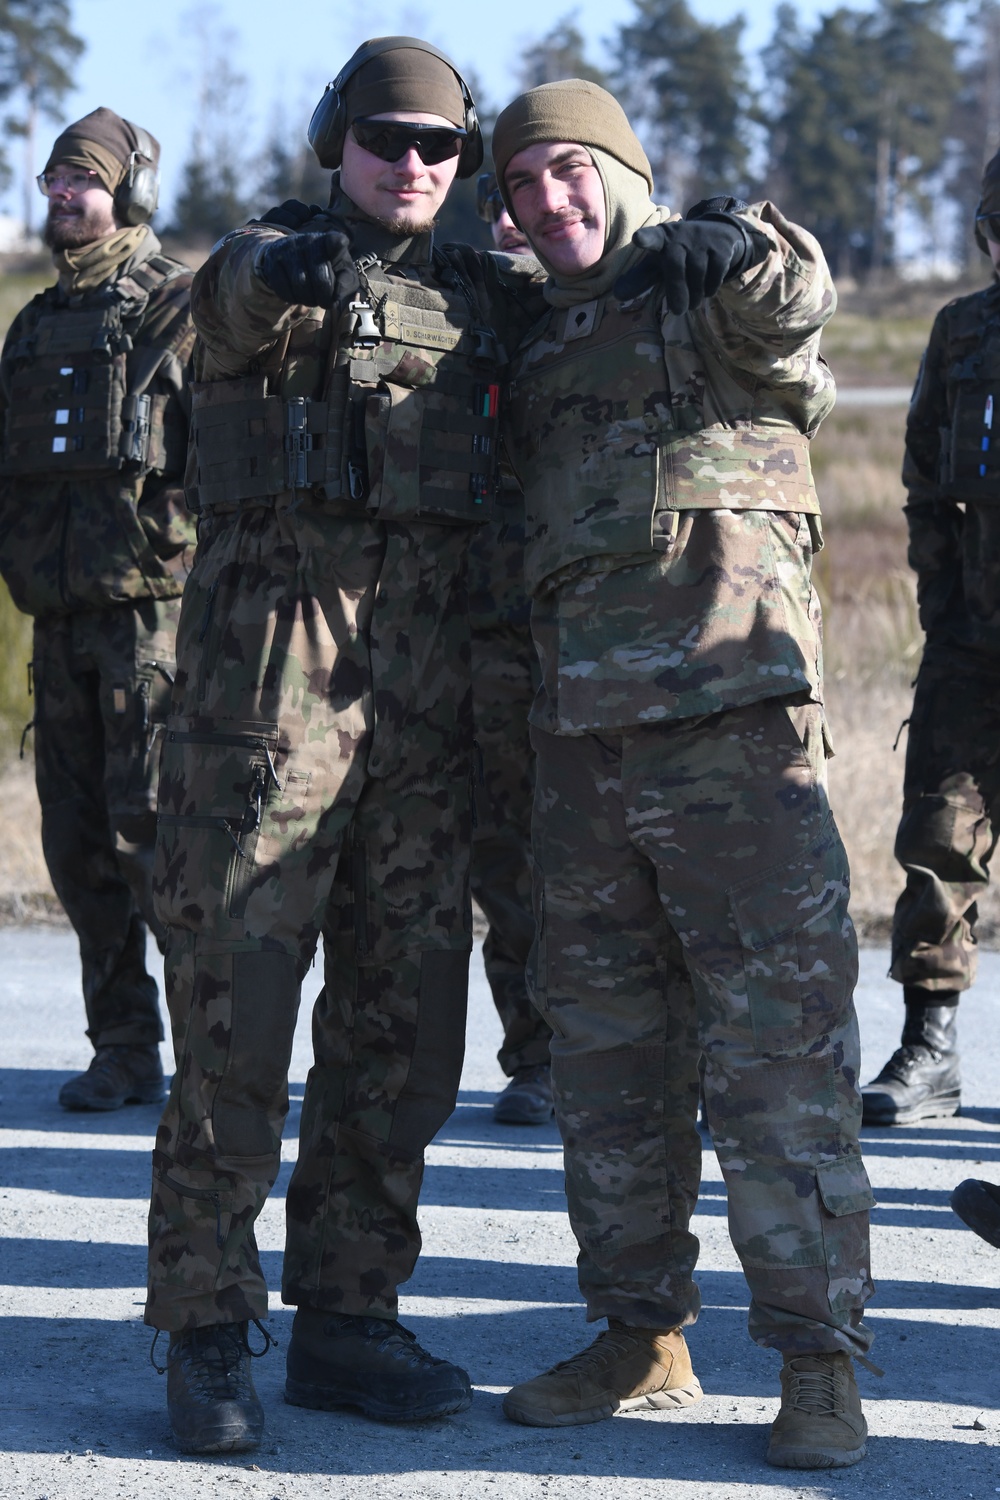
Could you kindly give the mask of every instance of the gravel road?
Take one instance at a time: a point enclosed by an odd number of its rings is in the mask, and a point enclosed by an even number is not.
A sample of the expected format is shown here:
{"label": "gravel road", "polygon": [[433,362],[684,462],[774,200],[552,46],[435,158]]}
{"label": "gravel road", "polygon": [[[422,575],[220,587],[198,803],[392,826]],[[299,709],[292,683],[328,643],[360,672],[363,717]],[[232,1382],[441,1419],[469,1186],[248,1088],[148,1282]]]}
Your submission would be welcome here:
{"label": "gravel road", "polygon": [[[884,1379],[858,1371],[873,1436],[868,1460],[853,1470],[798,1475],[770,1469],[763,1463],[765,1428],[776,1408],[778,1356],[752,1346],[745,1332],[746,1288],[726,1233],[724,1196],[714,1156],[706,1149],[700,1211],[702,1315],[689,1337],[706,1401],[674,1415],[630,1414],[596,1425],[557,1431],[521,1428],[504,1421],[499,1402],[504,1389],[588,1341],[574,1275],[575,1247],[564,1216],[559,1142],[554,1128],[495,1127],[489,1105],[502,1080],[494,1059],[499,1030],[476,955],[467,1063],[459,1107],[431,1149],[423,1200],[424,1253],[403,1301],[403,1319],[433,1351],[461,1361],[471,1372],[477,1395],[468,1413],[437,1423],[400,1429],[284,1405],[282,1348],[261,1361],[255,1371],[269,1421],[260,1452],[219,1462],[179,1457],[169,1443],[163,1382],[147,1361],[150,1337],[141,1320],[148,1157],[157,1111],[137,1106],[106,1117],[65,1114],[55,1103],[60,1082],[87,1063],[74,938],[64,931],[24,928],[0,931],[0,1455],[0,1497],[9,1500],[188,1500],[231,1495],[257,1500],[436,1500],[538,1497],[567,1500],[798,1500],[802,1497],[993,1497],[1000,1492],[1000,1401],[995,1340],[1000,1319],[1000,1255],[967,1231],[947,1207],[950,1188],[965,1175],[1000,1175],[996,1005],[1000,954],[984,953],[978,987],[962,1004],[966,1109],[961,1117],[914,1129],[866,1132],[866,1153],[877,1196],[873,1258],[879,1290],[870,1310]],[[859,995],[868,1074],[878,1069],[898,1037],[898,989],[884,980],[886,953],[866,950]],[[262,1259],[272,1288],[279,1284],[283,1195],[295,1153],[296,1123],[308,1061],[308,1028],[303,1015],[292,1070],[294,1102],[281,1178],[259,1224]],[[272,1329],[284,1344],[291,1317],[272,1294]]]}

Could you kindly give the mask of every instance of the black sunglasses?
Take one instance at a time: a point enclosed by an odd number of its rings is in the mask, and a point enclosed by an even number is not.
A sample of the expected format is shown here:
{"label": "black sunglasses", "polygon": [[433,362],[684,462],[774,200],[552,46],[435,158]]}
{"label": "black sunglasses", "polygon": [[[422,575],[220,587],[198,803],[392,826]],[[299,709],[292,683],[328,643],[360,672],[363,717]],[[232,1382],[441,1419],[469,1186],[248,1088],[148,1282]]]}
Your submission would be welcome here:
{"label": "black sunglasses", "polygon": [[977,216],[976,222],[988,240],[1000,245],[1000,213],[991,213]]}
{"label": "black sunglasses", "polygon": [[379,120],[368,117],[359,117],[354,120],[351,127],[356,141],[365,150],[386,162],[395,163],[414,148],[424,165],[434,165],[459,156],[467,136],[466,130],[451,126],[429,126],[415,123]]}
{"label": "black sunglasses", "polygon": [[504,209],[502,197],[494,173],[482,173],[477,180],[477,215],[487,223],[496,223]]}

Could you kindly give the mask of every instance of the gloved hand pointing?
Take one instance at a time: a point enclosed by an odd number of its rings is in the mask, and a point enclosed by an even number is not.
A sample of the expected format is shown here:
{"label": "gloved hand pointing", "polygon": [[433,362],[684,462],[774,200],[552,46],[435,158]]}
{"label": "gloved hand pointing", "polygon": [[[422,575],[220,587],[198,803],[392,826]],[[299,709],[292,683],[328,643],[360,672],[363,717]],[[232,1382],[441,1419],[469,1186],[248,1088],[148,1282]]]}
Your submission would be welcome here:
{"label": "gloved hand pointing", "polygon": [[268,241],[258,252],[255,266],[256,272],[274,294],[288,303],[331,308],[342,304],[359,290],[359,282],[346,234],[331,230],[324,232],[307,232],[288,235]]}
{"label": "gloved hand pointing", "polygon": [[767,236],[731,213],[712,212],[702,217],[674,221],[640,229],[633,237],[633,243],[649,253],[615,281],[614,294],[623,300],[634,298],[655,285],[662,285],[669,311],[677,315],[693,310],[706,298],[713,296],[725,281],[761,262],[771,249]]}

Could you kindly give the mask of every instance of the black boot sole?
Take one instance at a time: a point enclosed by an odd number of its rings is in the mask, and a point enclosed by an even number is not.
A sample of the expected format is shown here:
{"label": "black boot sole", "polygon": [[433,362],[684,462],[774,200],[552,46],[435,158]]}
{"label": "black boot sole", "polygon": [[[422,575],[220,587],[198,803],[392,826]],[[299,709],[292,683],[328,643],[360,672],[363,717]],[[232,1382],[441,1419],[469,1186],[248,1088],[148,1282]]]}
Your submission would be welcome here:
{"label": "black boot sole", "polygon": [[424,1421],[456,1414],[467,1409],[471,1404],[471,1393],[457,1392],[452,1395],[412,1403],[404,1408],[384,1401],[371,1394],[358,1391],[356,1387],[327,1385],[321,1386],[288,1378],[285,1387],[285,1400],[289,1404],[315,1410],[333,1411],[345,1408],[352,1408],[375,1420],[390,1423],[404,1423]]}
{"label": "black boot sole", "polygon": [[952,1092],[930,1096],[915,1105],[887,1110],[879,1109],[862,1093],[863,1106],[862,1125],[867,1126],[903,1126],[929,1119],[957,1116],[960,1112],[960,1090]]}
{"label": "black boot sole", "polygon": [[61,1091],[58,1101],[61,1107],[69,1111],[78,1112],[103,1112],[114,1111],[130,1104],[162,1104],[168,1095],[163,1082],[158,1080],[146,1085],[139,1086],[125,1094],[103,1099],[94,1098],[75,1100],[71,1098],[64,1099]]}

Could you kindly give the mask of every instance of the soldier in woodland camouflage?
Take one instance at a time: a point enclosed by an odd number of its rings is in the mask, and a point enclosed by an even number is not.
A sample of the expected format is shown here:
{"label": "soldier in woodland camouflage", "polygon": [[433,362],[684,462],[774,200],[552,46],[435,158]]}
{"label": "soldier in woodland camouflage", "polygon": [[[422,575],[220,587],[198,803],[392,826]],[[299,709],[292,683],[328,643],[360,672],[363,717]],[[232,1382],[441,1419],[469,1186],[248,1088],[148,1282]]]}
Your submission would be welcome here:
{"label": "soldier in woodland camouflage", "polygon": [[552,1027],[552,1079],[565,1150],[567,1190],[589,1319],[610,1322],[591,1348],[507,1393],[507,1416],[534,1425],[572,1425],[640,1405],[669,1410],[701,1399],[681,1329],[697,1317],[696,1242],[688,1226],[698,1187],[697,1097],[702,1055],[707,1118],[728,1190],[730,1231],[751,1289],[750,1334],[783,1354],[782,1404],[767,1450],[771,1463],[800,1468],[850,1465],[864,1456],[866,1430],[850,1361],[869,1349],[868,1179],[860,1156],[855,939],[847,908],[848,862],[827,801],[818,607],[809,572],[821,535],[807,447],[835,394],[817,345],[836,298],[818,243],[770,205],[711,199],[681,219],[650,202],[650,167],[616,100],[595,85],[573,80],[522,94],[498,118],[492,147],[506,204],[546,268],[548,311],[514,356],[508,417],[509,448],[527,498],[526,575],[543,684],[531,716],[537,763],[534,833],[537,938],[530,971],[535,1001]]}
{"label": "soldier in woodland camouflage", "polygon": [[[538,663],[529,628],[529,605],[524,584],[524,503],[519,484],[504,466],[493,521],[476,532],[469,549],[469,595],[472,636],[473,718],[481,763],[476,785],[476,819],[473,833],[472,890],[490,925],[482,950],[487,977],[505,1033],[498,1060],[511,1081],[494,1102],[493,1116],[499,1123],[540,1124],[550,1121],[553,1111],[549,1057],[550,1030],[529,999],[525,972],[534,932],[531,896],[530,822],[534,780],[534,757],[529,738],[528,715],[538,684]],[[500,197],[494,173],[484,173],[476,185],[480,216],[489,224],[496,249],[511,254],[532,255],[526,240],[510,219]]]}
{"label": "soldier in woodland camouflage", "polygon": [[42,814],[42,844],[51,879],[79,938],[88,1031],[95,1054],[88,1071],[64,1084],[59,1099],[66,1109],[112,1110],[128,1102],[159,1102],[163,1096],[157,987],[145,964],[147,926],[163,941],[151,893],[157,769],[174,667],[179,598],[193,553],[193,525],[180,487],[187,444],[187,371],[194,335],[189,312],[190,271],[164,255],[147,222],[156,205],[158,145],[146,132],[102,107],[67,128],[55,142],[39,182],[50,203],[44,237],[53,251],[59,279],[22,309],[8,333],[0,361],[3,448],[0,484],[0,568],[17,606],[35,618],[32,664],[36,780]]}
{"label": "soldier in woodland camouflage", "polygon": [[298,1161],[289,1187],[282,1298],[297,1308],[287,1359],[286,1399],[309,1408],[357,1407],[380,1420],[415,1420],[461,1410],[472,1399],[466,1372],[426,1353],[397,1321],[397,1287],[410,1276],[421,1244],[416,1215],[424,1148],[453,1109],[462,1063],[471,925],[468,885],[474,775],[466,557],[470,531],[489,520],[495,485],[502,344],[512,348],[528,325],[513,296],[538,268],[433,244],[433,219],[456,173],[476,170],[483,152],[469,92],[449,61],[423,41],[385,37],[360,48],[318,106],[309,133],[322,165],[339,168],[328,210],[292,203],[225,237],[196,277],[192,305],[200,338],[189,485],[201,517],[200,549],[181,615],[177,680],[165,744],[156,871],[158,909],[168,929],[167,986],[178,1070],[154,1149],[147,1322],[168,1332],[168,1405],[176,1441],[186,1452],[244,1451],[259,1442],[264,1418],[250,1378],[247,1324],[268,1314],[253,1225],[278,1171],[289,1059],[301,982],[321,941],[326,979],[313,1016],[314,1058],[303,1105]]}
{"label": "soldier in woodland camouflage", "polygon": [[975,229],[978,245],[990,258],[994,276],[985,290],[949,302],[936,316],[908,412],[903,473],[911,566],[916,573],[920,618],[926,637],[909,723],[902,813],[894,851],[907,876],[893,916],[891,976],[903,986],[904,1020],[900,1046],[863,1091],[865,1124],[902,1125],[957,1113],[961,1102],[957,1022],[959,996],[975,981],[977,901],[988,883],[1000,822],[1000,763],[997,720],[1000,715],[1000,285],[1000,153],[986,166]]}

